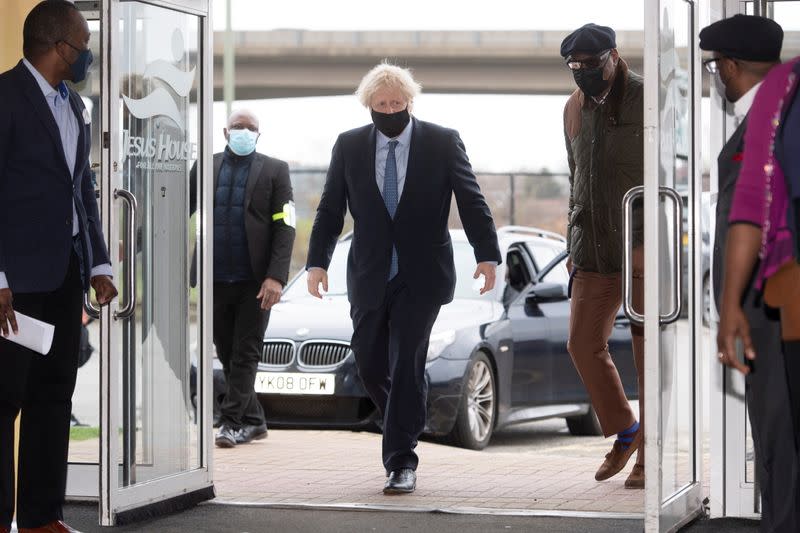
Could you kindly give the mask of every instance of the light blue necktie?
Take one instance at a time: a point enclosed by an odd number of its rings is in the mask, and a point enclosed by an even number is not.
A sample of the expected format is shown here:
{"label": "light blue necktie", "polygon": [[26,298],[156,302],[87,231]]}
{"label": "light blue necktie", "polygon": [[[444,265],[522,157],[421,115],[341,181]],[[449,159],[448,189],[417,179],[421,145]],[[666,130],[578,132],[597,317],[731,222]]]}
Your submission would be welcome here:
{"label": "light blue necktie", "polygon": [[[398,189],[395,150],[398,140],[392,140],[388,142],[389,147],[384,176],[383,196],[385,205],[390,216],[393,220],[398,203]],[[392,279],[398,274],[398,260],[397,251],[393,245],[390,268],[388,279]]]}

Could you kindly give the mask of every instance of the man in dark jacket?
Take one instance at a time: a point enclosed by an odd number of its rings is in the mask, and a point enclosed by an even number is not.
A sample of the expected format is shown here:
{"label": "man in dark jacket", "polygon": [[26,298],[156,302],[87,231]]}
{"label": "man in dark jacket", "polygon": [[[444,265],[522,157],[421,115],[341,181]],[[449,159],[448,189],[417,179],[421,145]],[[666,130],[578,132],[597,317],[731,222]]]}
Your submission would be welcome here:
{"label": "man in dark jacket", "polygon": [[[230,117],[224,133],[229,143],[223,153],[214,154],[214,283],[213,336],[218,357],[223,365],[228,390],[220,408],[220,427],[215,439],[217,447],[227,448],[267,437],[267,427],[263,410],[257,398],[254,386],[264,333],[267,327],[271,307],[280,300],[282,290],[287,281],[295,232],[295,220],[293,196],[287,163],[255,152],[259,131],[258,119],[249,111],[236,111]],[[194,185],[196,169],[192,169],[192,181]],[[192,185],[192,195],[197,193]]]}
{"label": "man in dark jacket", "polygon": [[477,262],[474,278],[485,277],[481,294],[493,289],[497,265],[501,259],[494,221],[473,173],[463,144],[457,132],[410,116],[414,98],[421,89],[407,69],[383,63],[371,70],[363,79],[357,93],[362,104],[369,109],[373,123],[341,134],[334,146],[324,189],[312,230],[307,261],[309,293],[321,299],[320,286],[328,290],[328,270],[348,207],[355,223],[347,270],[347,287],[354,330],[351,345],[361,379],[383,418],[383,464],[387,474],[384,494],[412,493],[415,489],[418,457],[414,450],[425,425],[427,393],[425,366],[430,334],[441,307],[453,300],[456,276],[447,219],[454,194],[462,222]]}
{"label": "man in dark jacket", "polygon": [[[616,367],[609,353],[607,344],[622,298],[623,221],[622,212],[623,197],[628,190],[643,183],[643,79],[630,71],[616,50],[615,33],[611,28],[588,23],[565,38],[561,46],[561,52],[579,87],[570,97],[564,109],[564,127],[570,174],[570,192],[567,246],[569,252],[568,267],[573,277],[568,349],[587,390],[605,436],[618,435],[613,447],[594,477],[599,481],[610,478],[623,469],[634,452],[639,449],[636,464],[625,483],[627,488],[644,488],[643,430],[628,402]],[[634,209],[633,226],[633,304],[640,312],[643,308],[643,221],[640,209]],[[643,327],[632,325],[633,349],[638,375],[641,421],[643,412]]]}
{"label": "man in dark jacket", "polygon": [[[700,31],[700,48],[711,53],[703,62],[725,103],[728,114],[732,115],[734,130],[720,152],[717,161],[718,195],[712,269],[714,298],[718,310],[721,306],[724,254],[729,216],[743,157],[744,139],[749,111],[761,83],[771,68],[780,62],[783,32],[779,24],[767,18],[747,15],[737,15],[716,22]],[[796,484],[792,465],[796,463],[789,399],[778,316],[768,314],[757,291],[750,287],[745,294],[742,307],[750,325],[751,338],[758,355],[758,371],[747,375],[747,397],[761,498],[761,532],[798,531],[798,508],[795,498],[796,491],[789,488]],[[741,40],[742,35],[752,36]]]}
{"label": "man in dark jacket", "polygon": [[[88,288],[94,287],[99,304],[107,304],[118,294],[110,277],[112,272],[91,177],[89,155],[92,144],[89,116],[79,95],[64,82],[83,82],[93,57],[88,45],[91,35],[88,24],[72,3],[59,0],[38,3],[27,16],[23,27],[24,57],[13,69],[0,74],[0,264],[0,337],[8,337],[19,332],[23,314],[55,326],[50,352],[43,355],[1,338],[0,346],[0,533],[9,532],[16,503],[17,523],[20,532],[41,531],[66,533],[73,530],[63,523],[62,506],[66,489],[71,399],[76,384],[83,298]],[[18,470],[14,469],[14,419],[20,414]]]}

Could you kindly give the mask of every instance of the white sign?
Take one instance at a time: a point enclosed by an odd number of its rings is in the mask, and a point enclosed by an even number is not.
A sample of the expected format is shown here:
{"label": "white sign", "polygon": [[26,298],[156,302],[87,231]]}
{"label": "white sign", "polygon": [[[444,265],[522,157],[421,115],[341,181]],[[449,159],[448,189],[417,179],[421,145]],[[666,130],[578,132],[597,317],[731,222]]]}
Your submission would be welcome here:
{"label": "white sign", "polygon": [[282,372],[258,372],[255,381],[255,389],[256,393],[302,395],[334,395],[335,383],[335,374],[294,373]]}

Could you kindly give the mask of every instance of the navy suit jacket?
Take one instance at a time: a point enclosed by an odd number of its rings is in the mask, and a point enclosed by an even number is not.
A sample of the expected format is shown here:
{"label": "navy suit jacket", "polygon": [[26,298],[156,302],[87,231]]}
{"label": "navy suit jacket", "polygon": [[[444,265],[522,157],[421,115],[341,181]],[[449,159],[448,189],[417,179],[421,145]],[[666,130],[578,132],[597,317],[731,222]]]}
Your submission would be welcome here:
{"label": "navy suit jacket", "polygon": [[307,266],[328,269],[337,240],[342,230],[345,212],[348,207],[354,220],[353,236],[348,259],[347,283],[349,300],[354,305],[369,309],[377,308],[383,301],[389,273],[392,244],[397,248],[400,273],[413,294],[429,302],[444,305],[453,299],[456,277],[448,221],[452,197],[455,196],[461,220],[478,262],[491,261],[502,262],[493,219],[473,173],[462,142],[457,131],[414,119],[404,187],[393,220],[389,215],[376,181],[375,169],[376,127],[369,125],[340,134],[334,147],[326,181],[311,234]]}
{"label": "navy suit jacket", "polygon": [[74,174],[69,172],[56,122],[37,82],[21,60],[14,68],[0,75],[0,272],[5,272],[11,292],[26,293],[50,292],[60,287],[65,279],[73,246],[73,200],[77,210],[83,253],[81,258],[84,288],[88,288],[91,268],[110,262],[102,233],[95,191],[90,178],[91,125],[84,122],[84,105],[78,94],[70,89],[69,98],[80,127]]}

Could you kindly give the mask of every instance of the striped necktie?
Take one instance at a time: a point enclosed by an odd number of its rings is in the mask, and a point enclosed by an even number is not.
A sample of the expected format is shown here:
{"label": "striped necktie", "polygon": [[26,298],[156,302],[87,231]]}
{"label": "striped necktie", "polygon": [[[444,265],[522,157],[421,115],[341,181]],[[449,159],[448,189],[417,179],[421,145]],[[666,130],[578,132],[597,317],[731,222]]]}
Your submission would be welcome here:
{"label": "striped necktie", "polygon": [[[398,203],[398,193],[397,172],[395,151],[398,140],[391,140],[388,144],[389,148],[384,175],[384,179],[383,196],[385,205],[389,214],[392,219],[394,218]],[[392,279],[398,274],[398,260],[397,251],[393,245],[389,274],[388,279]]]}

